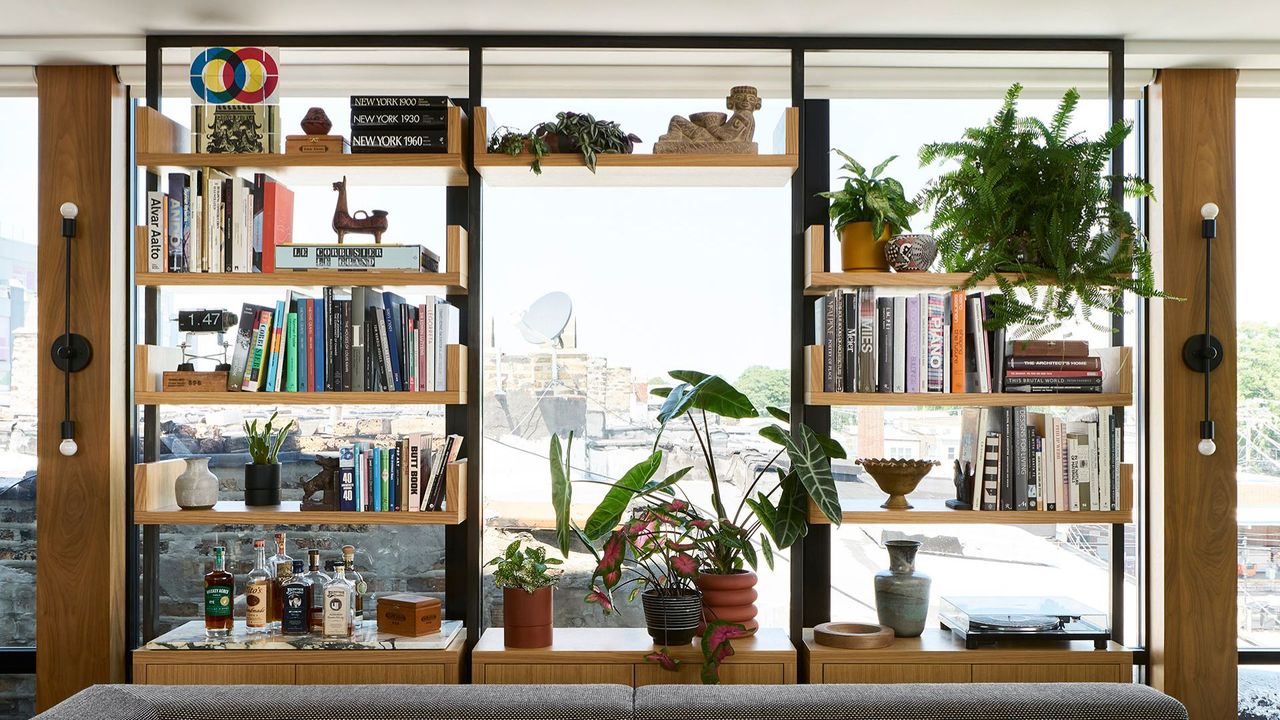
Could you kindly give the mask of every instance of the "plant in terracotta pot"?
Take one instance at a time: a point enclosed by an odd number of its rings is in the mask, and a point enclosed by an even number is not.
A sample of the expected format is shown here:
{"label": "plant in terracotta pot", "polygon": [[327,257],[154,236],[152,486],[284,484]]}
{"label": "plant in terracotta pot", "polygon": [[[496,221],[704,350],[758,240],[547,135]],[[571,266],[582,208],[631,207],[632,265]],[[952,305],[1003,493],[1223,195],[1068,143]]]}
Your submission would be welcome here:
{"label": "plant in terracotta pot", "polygon": [[845,185],[838,190],[817,194],[832,201],[829,212],[833,225],[833,232],[839,235],[841,242],[841,261],[843,271],[888,271],[889,267],[884,248],[891,235],[901,231],[911,231],[909,218],[921,209],[914,203],[907,199],[902,184],[894,178],[879,176],[897,156],[892,156],[875,167],[868,173],[864,166],[842,151],[834,149],[846,161],[841,168],[850,175],[842,176]]}
{"label": "plant in terracotta pot", "polygon": [[540,648],[552,645],[553,607],[553,590],[560,577],[561,572],[549,566],[562,564],[560,558],[547,558],[545,548],[539,547],[522,548],[520,539],[507,546],[503,554],[490,560],[484,567],[495,567],[494,582],[504,593],[504,638],[506,646],[520,648]]}
{"label": "plant in terracotta pot", "polygon": [[294,427],[295,421],[291,420],[282,427],[274,427],[278,413],[273,413],[264,425],[259,427],[258,420],[244,421],[243,425],[248,441],[248,448],[252,462],[245,465],[245,505],[250,506],[267,506],[280,504],[280,465],[278,461],[278,454],[288,434]]}

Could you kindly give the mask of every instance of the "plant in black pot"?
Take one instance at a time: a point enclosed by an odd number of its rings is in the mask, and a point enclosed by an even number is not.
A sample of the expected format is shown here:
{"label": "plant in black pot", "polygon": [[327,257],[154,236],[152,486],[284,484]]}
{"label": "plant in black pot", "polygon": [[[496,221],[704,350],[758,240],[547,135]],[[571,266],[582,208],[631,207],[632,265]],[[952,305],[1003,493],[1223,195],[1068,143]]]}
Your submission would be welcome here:
{"label": "plant in black pot", "polygon": [[248,447],[252,462],[245,465],[245,506],[267,506],[280,504],[280,465],[278,461],[278,454],[288,434],[293,428],[296,422],[292,419],[282,427],[274,427],[278,413],[274,413],[260,429],[257,419],[245,421],[243,425],[248,441]]}

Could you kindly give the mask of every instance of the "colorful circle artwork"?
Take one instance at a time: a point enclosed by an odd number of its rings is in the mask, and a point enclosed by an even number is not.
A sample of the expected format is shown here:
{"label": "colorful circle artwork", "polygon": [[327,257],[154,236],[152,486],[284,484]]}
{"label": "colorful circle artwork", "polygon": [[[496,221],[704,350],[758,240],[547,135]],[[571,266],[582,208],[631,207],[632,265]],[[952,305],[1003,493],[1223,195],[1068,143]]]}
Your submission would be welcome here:
{"label": "colorful circle artwork", "polygon": [[190,82],[194,94],[208,104],[256,104],[271,101],[279,81],[276,59],[263,48],[253,47],[230,48],[224,47],[210,47],[198,53],[192,62],[190,69]]}

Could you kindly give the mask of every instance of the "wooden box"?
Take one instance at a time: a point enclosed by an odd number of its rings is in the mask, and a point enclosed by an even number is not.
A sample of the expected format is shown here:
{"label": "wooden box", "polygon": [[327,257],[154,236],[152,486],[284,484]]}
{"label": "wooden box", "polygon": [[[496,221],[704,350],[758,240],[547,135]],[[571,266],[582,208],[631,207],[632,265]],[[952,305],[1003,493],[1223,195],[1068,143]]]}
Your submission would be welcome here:
{"label": "wooden box", "polygon": [[162,391],[197,392],[228,392],[228,371],[164,371],[162,375]]}
{"label": "wooden box", "polygon": [[342,135],[291,135],[286,137],[286,154],[342,154],[348,152],[347,142]]}
{"label": "wooden box", "polygon": [[380,597],[377,602],[377,625],[379,632],[415,637],[431,634],[441,630],[441,600],[431,597],[408,593],[400,593]]}

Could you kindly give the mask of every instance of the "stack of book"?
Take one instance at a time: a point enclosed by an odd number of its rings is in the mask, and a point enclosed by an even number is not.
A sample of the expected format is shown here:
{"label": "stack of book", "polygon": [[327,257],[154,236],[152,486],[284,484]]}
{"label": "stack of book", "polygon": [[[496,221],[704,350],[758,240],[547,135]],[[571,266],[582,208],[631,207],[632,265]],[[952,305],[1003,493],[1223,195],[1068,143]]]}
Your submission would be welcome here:
{"label": "stack of book", "polygon": [[1001,407],[984,409],[965,409],[963,416],[958,462],[973,469],[975,509],[986,511],[1014,510],[1057,511],[1083,511],[1116,510],[1120,504],[1120,482],[1119,477],[1121,432],[1111,408],[1091,408],[1067,418],[1029,411],[1024,407]]}
{"label": "stack of book", "polygon": [[459,509],[445,507],[447,465],[458,460],[463,438],[457,435],[435,436],[419,433],[401,437],[391,444],[379,446],[367,443],[357,443],[339,448],[339,511],[392,512],[396,511],[425,512]]}
{"label": "stack of book", "polygon": [[340,391],[441,391],[446,389],[446,346],[459,343],[459,309],[431,295],[417,306],[392,292],[363,287],[326,287],[317,299],[292,290],[273,306],[243,304],[228,382],[228,390],[303,392]]}
{"label": "stack of book", "polygon": [[1010,345],[1004,378],[1004,388],[1005,392],[1068,393],[1101,393],[1103,375],[1100,357],[1090,354],[1087,341],[1057,340],[1036,340],[1032,341],[1014,341]]}
{"label": "stack of book", "polygon": [[355,95],[350,98],[351,118],[351,135],[350,148],[352,153],[443,153],[447,151],[447,115],[450,102],[446,96],[389,96]]}
{"label": "stack of book", "polygon": [[1098,357],[1089,357],[1087,344],[1074,341],[1006,341],[1005,330],[987,330],[989,293],[959,291],[878,296],[874,287],[835,290],[816,300],[817,343],[823,347],[823,388],[824,392],[904,393],[1101,392],[1103,373]]}
{"label": "stack of book", "polygon": [[203,168],[189,173],[169,173],[165,190],[147,192],[147,221],[146,270],[153,273],[170,272],[246,273],[274,271],[275,246],[291,242],[293,221],[293,191],[264,173],[255,173],[252,180],[229,175],[215,168]]}

